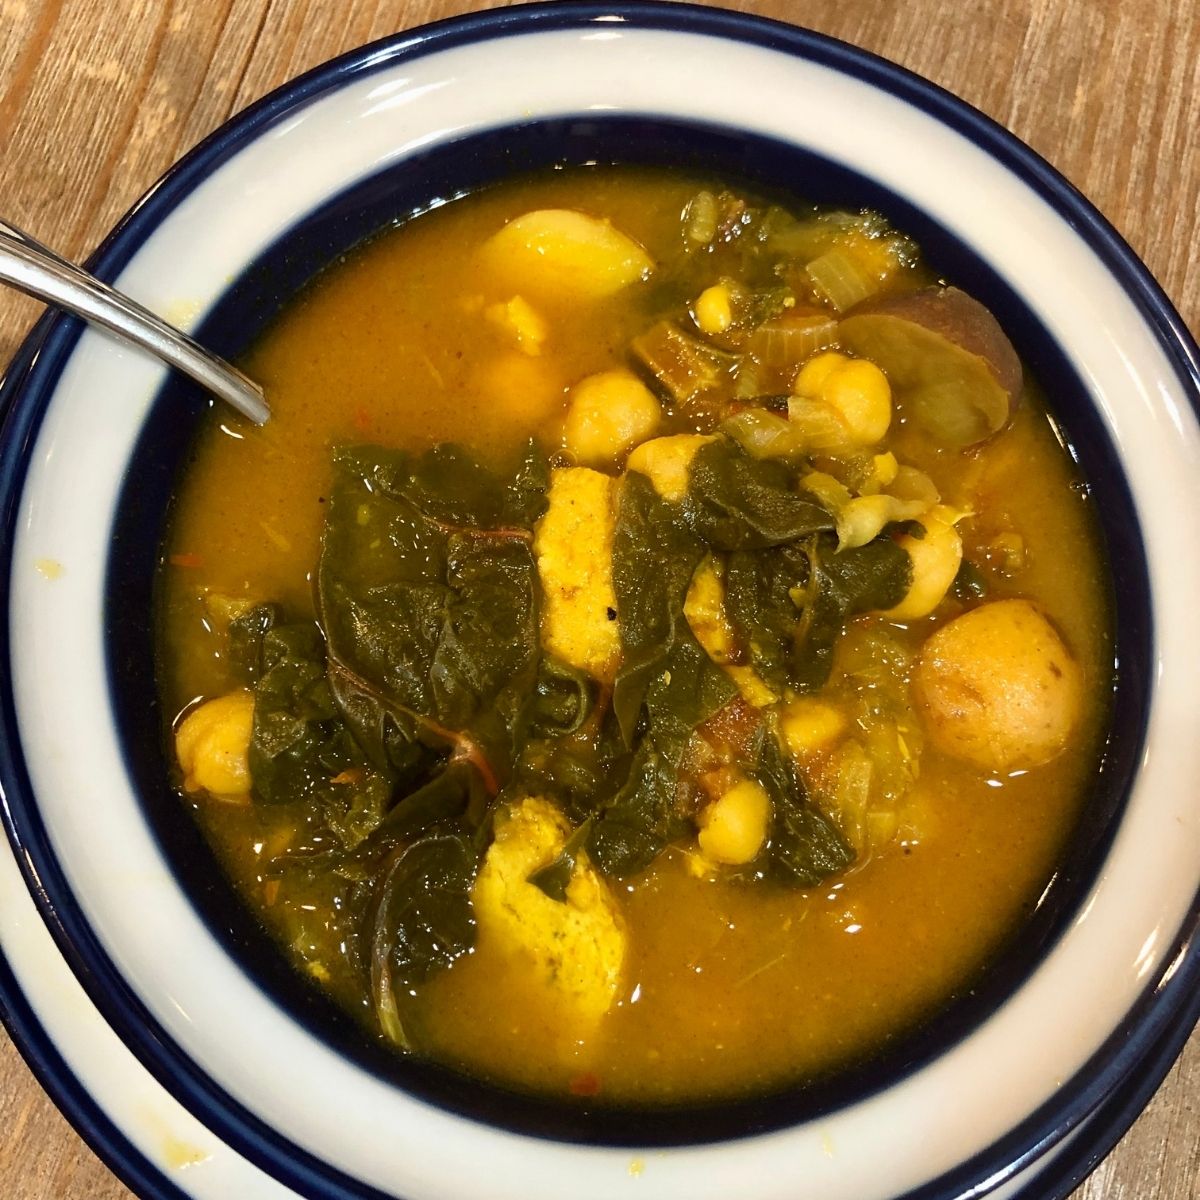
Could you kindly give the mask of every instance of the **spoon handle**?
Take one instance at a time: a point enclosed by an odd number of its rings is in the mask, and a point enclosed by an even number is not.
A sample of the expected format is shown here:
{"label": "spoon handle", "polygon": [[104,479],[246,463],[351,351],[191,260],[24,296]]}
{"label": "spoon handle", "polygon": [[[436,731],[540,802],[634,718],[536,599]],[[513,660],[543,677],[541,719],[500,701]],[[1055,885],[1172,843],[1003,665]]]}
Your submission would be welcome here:
{"label": "spoon handle", "polygon": [[264,424],[271,415],[260,387],[223,359],[219,358],[136,302],[80,269],[7,222],[0,221],[0,281],[103,327],[152,354],[191,377],[209,391],[224,400],[256,424]]}

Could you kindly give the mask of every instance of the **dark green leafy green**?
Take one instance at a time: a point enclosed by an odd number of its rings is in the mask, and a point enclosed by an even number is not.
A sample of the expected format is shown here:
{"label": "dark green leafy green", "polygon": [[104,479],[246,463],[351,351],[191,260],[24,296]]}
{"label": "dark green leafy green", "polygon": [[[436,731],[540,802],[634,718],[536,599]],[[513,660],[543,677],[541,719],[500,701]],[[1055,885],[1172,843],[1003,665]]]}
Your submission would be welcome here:
{"label": "dark green leafy green", "polygon": [[[624,480],[613,542],[612,571],[619,615],[622,663],[613,687],[613,706],[627,747],[633,747],[641,714],[650,689],[658,684],[657,723],[661,729],[667,720],[693,728],[728,700],[735,690],[727,675],[701,650],[683,612],[685,598],[696,567],[706,552],[703,543],[690,528],[680,507],[662,500],[646,477],[633,471]],[[686,672],[692,692],[681,682],[670,688],[673,667]]]}
{"label": "dark green leafy green", "polygon": [[635,752],[623,785],[603,806],[591,829],[587,844],[589,854],[603,873],[619,878],[627,877],[648,866],[669,843],[686,829],[686,814],[679,806],[679,781],[676,765],[658,749],[651,737],[645,737]]}
{"label": "dark green leafy green", "polygon": [[989,589],[987,578],[978,566],[965,559],[960,565],[953,584],[953,590],[956,598],[966,603],[981,600],[987,596]]}
{"label": "dark green leafy green", "polygon": [[822,686],[829,676],[835,643],[846,620],[856,614],[890,608],[903,598],[912,582],[912,563],[908,554],[885,533],[863,546],[837,552],[834,538],[823,536],[809,543],[810,572],[802,603],[803,613],[791,662],[791,682],[798,691],[812,691]]}
{"label": "dark green leafy green", "polygon": [[531,731],[538,734],[570,735],[579,730],[592,710],[595,700],[595,685],[587,674],[549,655],[544,655],[539,664],[529,721]]}
{"label": "dark green leafy green", "polygon": [[591,817],[574,829],[560,852],[552,862],[539,869],[529,876],[529,881],[550,898],[559,902],[565,901],[567,891],[580,851],[585,846],[591,830]]}
{"label": "dark green leafy green", "polygon": [[808,542],[791,543],[758,552],[740,551],[729,555],[725,575],[725,606],[727,615],[742,644],[749,647],[755,669],[769,686],[780,693],[804,664],[794,664],[793,659],[802,657],[803,645],[797,642],[801,615],[793,595],[807,588],[812,570]]}
{"label": "dark green leafy green", "polygon": [[[440,446],[420,457],[373,447],[338,451],[317,579],[318,623],[285,624],[276,607],[255,608],[230,627],[230,652],[257,696],[251,765],[259,802],[301,804],[309,833],[288,859],[292,869],[339,877],[352,892],[367,948],[363,955],[381,1027],[403,1045],[409,1036],[402,997],[471,949],[475,933],[469,896],[497,805],[532,795],[552,796],[576,826],[561,854],[530,877],[550,897],[562,899],[581,851],[606,875],[622,879],[646,868],[674,840],[689,832],[700,792],[685,766],[701,729],[737,697],[736,684],[700,645],[683,610],[698,564],[711,555],[724,567],[727,612],[746,653],[772,687],[804,689],[824,678],[834,638],[847,614],[892,604],[908,585],[908,557],[888,538],[836,555],[831,514],[797,488],[793,469],[779,462],[757,461],[725,438],[705,445],[694,460],[684,502],[664,501],[646,477],[632,472],[622,482],[611,563],[622,655],[611,691],[541,651],[538,624],[539,593],[531,532],[544,507],[545,461],[530,451],[503,478],[454,447]],[[845,865],[850,851],[810,803],[797,776],[761,723],[748,769],[769,791],[774,816],[765,850],[745,874],[804,886]]]}
{"label": "dark green leafy green", "polygon": [[263,604],[231,622],[229,636],[232,657],[239,671],[255,688],[255,715],[248,757],[257,801],[272,806],[302,805],[308,812],[318,838],[325,830],[343,852],[354,850],[379,824],[390,805],[398,779],[396,772],[375,770],[342,721],[326,679],[324,645],[318,628],[310,622],[283,624],[279,607]]}
{"label": "dark green leafy green", "polygon": [[753,458],[728,439],[717,439],[702,446],[692,462],[686,506],[689,524],[699,537],[714,549],[724,551],[753,550],[784,544],[820,531],[833,529],[836,523],[830,513],[810,495],[796,491],[795,474],[779,461]]}
{"label": "dark green leafy green", "polygon": [[810,803],[801,780],[791,760],[782,753],[776,732],[764,730],[761,738],[755,775],[770,794],[772,805],[772,817],[768,841],[760,868],[766,876],[793,886],[811,886],[849,865],[855,856],[831,821]]}
{"label": "dark green leafy green", "polygon": [[394,1043],[406,1047],[411,1043],[404,1019],[405,998],[435,972],[449,966],[472,949],[475,939],[475,921],[469,897],[480,859],[479,847],[474,838],[455,831],[437,831],[400,848],[384,871],[377,889],[377,902],[370,924],[370,972],[373,998],[382,1029]]}

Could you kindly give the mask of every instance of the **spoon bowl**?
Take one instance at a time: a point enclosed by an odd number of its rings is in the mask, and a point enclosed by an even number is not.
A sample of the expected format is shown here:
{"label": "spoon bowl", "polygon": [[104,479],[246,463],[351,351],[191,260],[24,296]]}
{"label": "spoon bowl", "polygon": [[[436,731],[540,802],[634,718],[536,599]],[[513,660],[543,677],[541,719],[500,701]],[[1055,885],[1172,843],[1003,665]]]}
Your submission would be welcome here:
{"label": "spoon bowl", "polygon": [[107,330],[184,373],[257,425],[264,425],[271,415],[261,388],[240,371],[137,302],[78,267],[9,222],[0,220],[0,280]]}

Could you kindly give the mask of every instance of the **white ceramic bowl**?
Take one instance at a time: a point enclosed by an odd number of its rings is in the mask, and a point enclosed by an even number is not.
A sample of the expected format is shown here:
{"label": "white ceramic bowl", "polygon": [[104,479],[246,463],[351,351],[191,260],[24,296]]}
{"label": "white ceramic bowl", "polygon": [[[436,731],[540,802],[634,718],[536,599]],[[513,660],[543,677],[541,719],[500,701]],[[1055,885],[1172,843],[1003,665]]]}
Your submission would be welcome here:
{"label": "white ceramic bowl", "polygon": [[[1113,737],[1079,841],[1016,952],[999,965],[975,1002],[961,1005],[889,1067],[820,1093],[702,1114],[690,1137],[679,1120],[569,1119],[436,1074],[384,1077],[288,1000],[285,986],[242,965],[239,926],[184,884],[187,836],[165,826],[152,687],[149,578],[170,481],[200,404],[152,361],[65,320],[43,322],[9,373],[0,461],[8,613],[0,775],[12,855],[0,860],[0,984],[8,1023],[54,1096],[120,1173],[149,1197],[290,1196],[612,1200],[621,1196],[949,1200],[986,1193],[1047,1199],[1064,1194],[1142,1105],[1197,1018],[1200,748],[1194,727],[1200,540],[1181,531],[1180,514],[1200,512],[1197,349],[1144,269],[1095,212],[1032,153],[974,111],[895,67],[814,35],[709,9],[556,4],[462,19],[369,47],[312,72],[238,117],[181,163],[106,241],[93,267],[160,312],[194,311],[203,337],[225,352],[239,350],[258,318],[359,235],[519,165],[614,156],[715,166],[811,196],[881,206],[953,276],[994,308],[1049,391],[1096,496],[1117,580],[1119,684]],[[168,1177],[173,1154],[191,1164],[186,1176]]]}

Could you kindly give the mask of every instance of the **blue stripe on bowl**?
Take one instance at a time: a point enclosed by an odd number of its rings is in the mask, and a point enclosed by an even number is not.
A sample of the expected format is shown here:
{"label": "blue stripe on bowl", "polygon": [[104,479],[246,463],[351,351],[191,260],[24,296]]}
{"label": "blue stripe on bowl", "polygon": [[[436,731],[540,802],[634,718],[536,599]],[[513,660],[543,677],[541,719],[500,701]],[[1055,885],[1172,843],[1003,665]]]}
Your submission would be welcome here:
{"label": "blue stripe on bowl", "polygon": [[20,990],[8,962],[0,955],[0,995],[3,999],[0,1016],[6,1029],[20,1050],[29,1068],[78,1132],[125,1185],[138,1194],[160,1200],[188,1200],[187,1196],[162,1175],[121,1132],[75,1077]]}
{"label": "blue stripe on bowl", "polygon": [[[616,14],[641,27],[682,28],[765,45],[840,69],[912,103],[965,134],[1022,177],[1081,232],[1138,303],[1185,384],[1195,393],[1200,357],[1177,316],[1136,258],[1096,213],[1038,157],[989,120],[933,86],[884,61],[808,32],[751,18],[674,5],[554,5],[475,16],[453,21],[354,52],[301,78],[230,123],[184,160],[108,239],[93,263],[108,278],[117,273],[162,217],[209,172],[297,105],[354,78],[412,56],[533,28],[577,28],[600,15]],[[8,825],[17,845],[28,839],[30,881],[61,947],[97,1002],[156,1075],[230,1143],[304,1194],[365,1195],[373,1194],[293,1149],[222,1095],[165,1040],[145,1031],[140,1013],[86,927],[50,857],[41,834],[15,742],[0,763],[0,773],[14,801]],[[1168,1006],[1155,1001],[1151,987],[1145,1002],[1115,1036],[1127,1053],[1114,1059],[1099,1056],[1056,1100],[1010,1136],[963,1169],[912,1194],[922,1200],[949,1200],[980,1180],[999,1177],[1046,1148],[1080,1120],[1149,1050],[1151,1025],[1158,1045],[1168,1029],[1189,1028],[1188,1005]],[[55,322],[32,376],[20,390],[20,402],[5,423],[0,472],[5,528],[11,532],[14,504],[24,477],[27,449],[66,356],[78,335],[73,322]],[[1067,419],[1086,467],[1112,461],[1106,437],[1080,431]],[[11,693],[3,696],[3,719],[7,735],[13,736]],[[1037,343],[1036,331],[1013,329],[1023,350]],[[972,280],[971,287],[1008,316],[1008,309]],[[897,215],[897,222],[922,237],[920,222]],[[1196,976],[1194,954],[1174,978]],[[1093,831],[1096,849],[1103,848],[1108,826]],[[1132,639],[1147,648],[1150,631],[1144,627]],[[1057,928],[1051,919],[1043,935],[1050,939]]]}

